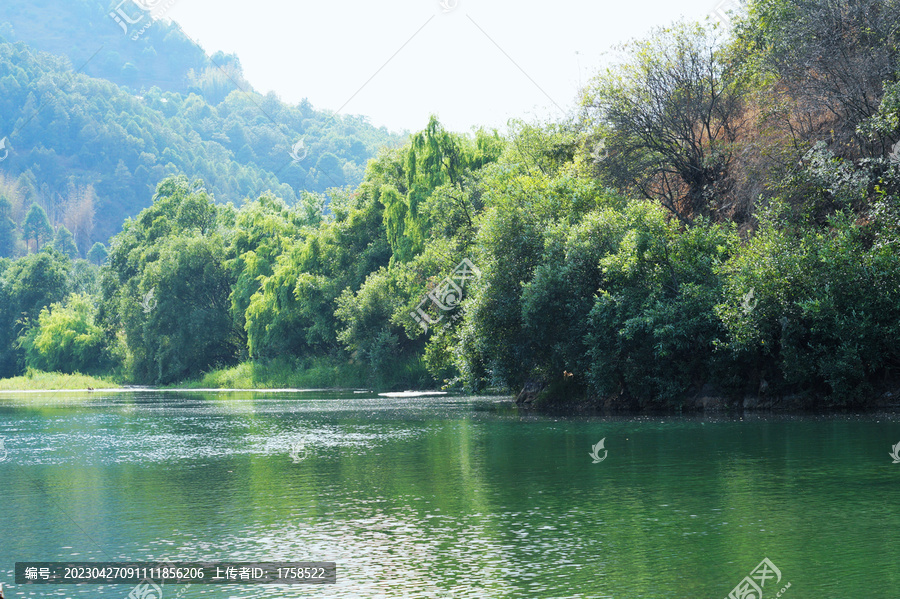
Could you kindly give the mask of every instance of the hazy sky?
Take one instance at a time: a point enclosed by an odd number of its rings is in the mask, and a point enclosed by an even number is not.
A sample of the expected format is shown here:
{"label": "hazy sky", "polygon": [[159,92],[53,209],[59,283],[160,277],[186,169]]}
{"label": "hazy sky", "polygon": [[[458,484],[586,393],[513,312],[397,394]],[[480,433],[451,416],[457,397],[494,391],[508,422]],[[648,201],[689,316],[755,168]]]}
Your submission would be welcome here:
{"label": "hazy sky", "polygon": [[369,116],[371,123],[394,130],[423,128],[430,113],[435,113],[448,128],[462,132],[481,125],[503,128],[508,118],[558,118],[575,109],[578,88],[614,56],[614,46],[683,17],[695,21],[733,4],[735,0],[558,0],[541,2],[501,0],[388,0],[384,1],[268,0],[176,0],[166,16],[174,20],[208,52],[234,52],[240,57],[247,80],[261,92],[274,91],[284,102],[295,103],[306,97],[316,108]]}

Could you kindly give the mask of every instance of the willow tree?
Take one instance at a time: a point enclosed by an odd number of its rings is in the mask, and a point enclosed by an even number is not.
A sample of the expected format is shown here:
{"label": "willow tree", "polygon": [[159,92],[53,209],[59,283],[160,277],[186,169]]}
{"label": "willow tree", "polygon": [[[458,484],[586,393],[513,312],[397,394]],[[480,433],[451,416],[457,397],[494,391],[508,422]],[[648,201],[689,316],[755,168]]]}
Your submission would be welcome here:
{"label": "willow tree", "polygon": [[472,172],[497,159],[502,151],[503,143],[495,132],[478,131],[473,139],[447,131],[433,115],[426,128],[412,136],[405,153],[403,168],[404,179],[394,186],[385,186],[380,199],[385,206],[384,220],[396,261],[406,262],[421,252],[430,233],[431,222],[421,208],[441,188],[454,204],[454,210],[459,211],[468,227],[473,228],[474,211],[478,208],[471,204],[467,182]]}

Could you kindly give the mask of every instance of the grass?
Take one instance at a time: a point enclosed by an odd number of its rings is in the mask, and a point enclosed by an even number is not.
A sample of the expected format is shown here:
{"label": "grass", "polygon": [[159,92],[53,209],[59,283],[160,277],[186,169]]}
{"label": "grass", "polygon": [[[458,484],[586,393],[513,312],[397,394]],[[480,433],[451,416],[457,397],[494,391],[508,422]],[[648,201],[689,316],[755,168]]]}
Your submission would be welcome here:
{"label": "grass", "polygon": [[[437,387],[420,358],[409,360],[394,360],[384,367],[380,373],[374,374],[363,363],[323,358],[313,358],[299,361],[286,359],[245,362],[235,366],[213,370],[194,380],[178,382],[165,386],[169,388],[196,389],[267,389],[290,388],[304,389],[319,388],[362,388],[382,390],[430,389]],[[0,380],[0,391],[101,389],[119,387],[125,382],[117,377],[100,378],[78,374],[48,373],[34,370],[30,370],[23,376]]]}
{"label": "grass", "polygon": [[299,365],[287,360],[275,360],[264,362],[245,362],[233,367],[219,369],[206,373],[199,379],[170,385],[171,387],[186,388],[259,389],[290,388],[346,388],[366,386],[366,372],[359,364],[333,364],[320,361],[310,364]]}
{"label": "grass", "polygon": [[214,370],[193,381],[178,383],[170,386],[182,388],[257,389],[290,388],[366,388],[382,390],[421,388],[434,388],[435,384],[419,359],[411,362],[396,362],[381,376],[374,376],[366,366],[358,362],[353,363],[320,358],[299,361],[288,360],[254,361],[245,362],[233,367]]}
{"label": "grass", "polygon": [[105,388],[116,388],[121,386],[121,382],[110,378],[100,378],[79,374],[50,373],[30,370],[23,376],[0,379],[0,391],[51,390],[82,390],[90,388],[100,389]]}

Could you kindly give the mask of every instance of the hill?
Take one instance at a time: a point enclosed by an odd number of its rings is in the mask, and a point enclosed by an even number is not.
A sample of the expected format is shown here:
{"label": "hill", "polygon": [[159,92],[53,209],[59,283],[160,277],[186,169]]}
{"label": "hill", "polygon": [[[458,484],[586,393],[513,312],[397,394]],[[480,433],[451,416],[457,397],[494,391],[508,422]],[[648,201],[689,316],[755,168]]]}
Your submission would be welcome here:
{"label": "hill", "polygon": [[87,1],[38,0],[27,4],[0,5],[0,151],[0,191],[12,204],[13,220],[19,223],[31,202],[41,204],[55,225],[65,223],[73,211],[96,215],[89,233],[76,235],[80,252],[118,232],[124,219],[147,207],[159,180],[176,173],[204,181],[208,192],[220,202],[240,202],[270,189],[292,204],[304,193],[360,183],[366,162],[382,147],[399,145],[403,137],[373,126],[362,116],[339,116],[313,108],[307,100],[291,107],[272,94],[260,95],[244,81],[238,57],[219,54],[208,56],[173,25],[158,19],[136,42],[124,34],[103,4]]}

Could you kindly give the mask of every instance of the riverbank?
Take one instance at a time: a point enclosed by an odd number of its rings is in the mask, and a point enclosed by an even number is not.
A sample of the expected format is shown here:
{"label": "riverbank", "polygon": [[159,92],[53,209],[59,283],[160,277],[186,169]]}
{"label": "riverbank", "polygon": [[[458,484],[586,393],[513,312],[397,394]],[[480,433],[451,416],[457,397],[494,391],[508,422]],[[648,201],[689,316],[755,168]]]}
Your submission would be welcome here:
{"label": "riverbank", "polygon": [[122,381],[112,377],[105,377],[101,378],[79,374],[50,373],[33,370],[29,370],[25,375],[11,378],[0,379],[0,391],[60,390],[68,390],[114,388],[122,386]]}
{"label": "riverbank", "polygon": [[770,392],[763,386],[758,393],[729,394],[711,384],[707,384],[683,394],[677,401],[667,404],[648,402],[623,394],[600,397],[588,393],[583,386],[567,382],[556,382],[546,385],[532,380],[516,395],[516,404],[520,407],[541,412],[578,412],[667,413],[698,412],[702,413],[756,411],[818,413],[827,413],[851,410],[900,409],[900,381],[886,381],[877,387],[873,387],[869,397],[857,397],[840,401],[833,397],[827,398],[810,391]]}
{"label": "riverbank", "polygon": [[[545,385],[534,381],[525,386],[518,395],[504,393],[498,389],[491,390],[490,395],[511,397],[519,407],[537,412],[620,413],[736,412],[751,411],[826,413],[843,410],[900,409],[900,382],[885,383],[873,391],[869,398],[843,402],[825,401],[811,393],[759,393],[740,395],[730,395],[710,384],[685,394],[679,403],[666,405],[645,402],[625,395],[599,397],[588,394],[582,385],[566,380]],[[398,363],[396,368],[378,378],[360,363],[334,361],[321,358],[304,362],[289,360],[276,360],[261,362],[245,362],[232,367],[213,370],[194,380],[181,381],[156,388],[198,390],[203,389],[256,390],[275,389],[331,389],[364,388],[380,392],[440,388],[416,363]],[[0,391],[46,391],[120,388],[135,383],[116,376],[97,377],[79,374],[52,373],[30,370],[25,375],[0,380]]]}
{"label": "riverbank", "polygon": [[[250,361],[204,373],[201,377],[192,380],[178,381],[158,387],[172,389],[237,389],[368,388],[380,391],[400,391],[410,389],[434,389],[438,386],[420,361],[398,361],[383,373],[375,373],[359,362],[338,361],[325,358],[317,358],[302,361],[288,360]],[[79,374],[49,373],[30,369],[25,375],[0,380],[0,391],[102,389],[143,383],[127,380],[123,377],[108,376],[96,377]]]}
{"label": "riverbank", "polygon": [[427,388],[435,388],[436,384],[420,360],[398,361],[383,372],[373,372],[359,361],[346,361],[323,358],[314,358],[305,360],[287,360],[249,361],[230,367],[213,370],[194,380],[175,383],[168,387],[191,388],[265,389],[284,388],[368,388],[384,391]]}
{"label": "riverbank", "polygon": [[320,388],[366,387],[367,377],[365,371],[357,365],[319,363],[305,367],[285,361],[275,361],[266,363],[246,362],[232,367],[217,369],[207,373],[198,379],[170,384],[167,388],[197,389],[201,388],[232,389]]}

